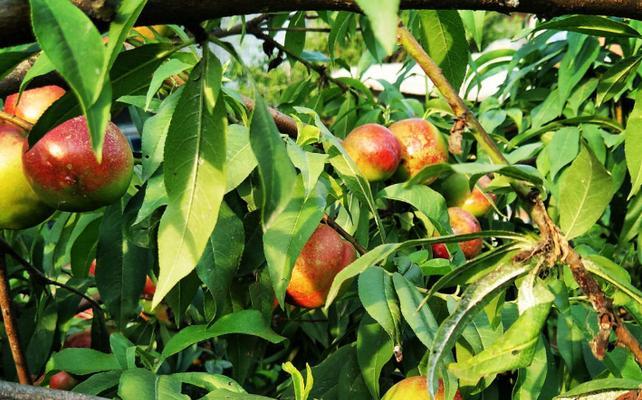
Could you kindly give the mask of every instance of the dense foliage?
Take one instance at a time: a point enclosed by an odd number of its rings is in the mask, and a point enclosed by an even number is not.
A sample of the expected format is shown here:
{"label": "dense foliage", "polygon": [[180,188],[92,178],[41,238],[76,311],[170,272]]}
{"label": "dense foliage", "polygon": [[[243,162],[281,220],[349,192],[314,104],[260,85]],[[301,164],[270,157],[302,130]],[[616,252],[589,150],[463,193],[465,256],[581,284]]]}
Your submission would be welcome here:
{"label": "dense foliage", "polygon": [[[466,130],[458,146],[452,110],[432,85],[424,97],[406,96],[400,89],[415,63],[395,41],[396,15],[392,1],[362,2],[366,16],[347,12],[296,12],[209,21],[198,27],[164,26],[141,31],[131,30],[145,1],[121,0],[117,17],[103,37],[84,13],[66,1],[30,0],[36,43],[0,50],[0,77],[9,73],[21,61],[37,54],[37,60],[21,84],[24,90],[34,78],[57,71],[69,90],[36,121],[28,137],[31,146],[58,124],[84,113],[95,152],[101,154],[105,128],[112,117],[128,115],[136,126],[134,176],[126,195],[107,207],[81,213],[58,211],[48,221],[30,229],[0,231],[10,280],[14,308],[30,373],[44,385],[61,370],[79,382],[73,391],[125,399],[182,398],[379,399],[395,383],[408,376],[442,377],[450,399],[458,388],[465,399],[525,399],[582,398],[583,394],[601,392],[609,399],[640,386],[642,369],[628,349],[615,345],[598,361],[590,348],[598,329],[598,315],[565,264],[548,266],[538,258],[515,261],[537,246],[537,230],[510,183],[517,178],[545,197],[548,212],[579,253],[634,335],[642,339],[641,249],[642,243],[642,96],[637,88],[642,77],[642,23],[604,17],[568,16],[542,21],[526,16],[513,16],[507,30],[519,26],[517,49],[496,48],[471,56],[490,44],[485,19],[503,20],[499,15],[468,11],[403,11],[399,15],[471,107],[511,165],[494,165]],[[450,163],[428,166],[410,181],[366,182],[341,143],[354,128],[371,122],[386,125],[412,117],[426,118],[451,140]],[[288,304],[286,292],[295,261],[322,219],[366,250],[335,277],[324,308],[306,309]],[[493,177],[488,189],[496,196],[493,210],[479,218],[483,231],[466,236],[451,235],[445,182],[455,173],[464,175],[470,187],[487,174]],[[263,42],[266,64],[245,66],[234,45],[225,41],[232,35],[253,35]],[[373,91],[358,79],[368,66],[386,61],[402,62],[396,82],[379,81],[384,90]],[[298,135],[280,134],[268,107],[289,114],[298,125]],[[484,253],[468,261],[455,242],[482,237]],[[15,381],[14,365],[3,330],[1,377]],[[486,80],[500,76],[502,83],[480,102],[472,95]],[[446,242],[452,259],[433,258],[433,243]],[[331,70],[358,66],[354,77],[332,77]],[[275,92],[271,82],[287,83]]]}

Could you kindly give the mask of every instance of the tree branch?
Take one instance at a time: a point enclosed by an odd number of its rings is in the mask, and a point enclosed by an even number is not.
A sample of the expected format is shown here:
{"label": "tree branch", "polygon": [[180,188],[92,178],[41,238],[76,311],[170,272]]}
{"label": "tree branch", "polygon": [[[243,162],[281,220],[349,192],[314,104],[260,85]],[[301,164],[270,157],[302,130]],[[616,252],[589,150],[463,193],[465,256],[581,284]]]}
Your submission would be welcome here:
{"label": "tree branch", "polygon": [[0,251],[0,307],[5,328],[5,331],[14,362],[19,382],[29,386],[32,382],[28,369],[27,363],[22,349],[15,319],[12,309],[12,301],[6,268],[4,252]]}
{"label": "tree branch", "polygon": [[107,400],[104,398],[66,391],[55,390],[34,386],[28,386],[4,381],[0,381],[0,400]]}
{"label": "tree branch", "polygon": [[[636,338],[631,333],[613,308],[612,301],[604,293],[597,282],[586,269],[580,257],[553,222],[547,212],[539,193],[531,191],[530,187],[522,182],[512,180],[511,185],[523,201],[530,206],[530,216],[540,231],[540,245],[531,255],[542,256],[550,267],[554,266],[557,262],[566,263],[572,271],[575,280],[581,289],[587,296],[598,315],[599,332],[592,342],[592,350],[597,359],[603,359],[607,351],[611,331],[615,330],[618,344],[627,347],[633,354],[638,364],[642,365],[642,347]],[[498,164],[509,164],[497,146],[447,80],[438,66],[429,56],[408,30],[402,26],[398,29],[399,43],[425,72],[445,98],[455,113],[458,119],[463,120],[470,129],[478,144],[489,156],[492,161]]]}
{"label": "tree branch", "polygon": [[[231,1],[209,0],[149,0],[138,21],[142,25],[173,23],[182,24],[201,22],[205,20],[228,16],[271,12],[317,10],[336,10],[360,12],[355,0],[239,0]],[[497,11],[502,13],[523,12],[551,16],[570,14],[610,15],[627,18],[642,19],[642,2],[634,0],[460,0],[401,0],[400,5],[401,9],[464,9]],[[8,46],[33,41],[30,25],[28,1],[24,0],[0,0],[0,25],[3,29],[0,38],[0,47]],[[110,20],[113,11],[111,2],[100,0],[74,0],[81,3],[90,3],[90,14],[97,16],[96,22]]]}

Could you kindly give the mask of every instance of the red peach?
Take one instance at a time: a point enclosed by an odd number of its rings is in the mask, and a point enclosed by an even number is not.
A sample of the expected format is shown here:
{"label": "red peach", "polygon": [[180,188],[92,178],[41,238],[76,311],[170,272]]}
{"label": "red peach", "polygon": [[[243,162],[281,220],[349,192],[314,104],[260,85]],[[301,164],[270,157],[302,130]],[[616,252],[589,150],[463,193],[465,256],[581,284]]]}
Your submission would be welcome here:
{"label": "red peach", "polygon": [[50,206],[60,210],[77,212],[94,210],[117,201],[127,190],[133,174],[133,156],[127,140],[115,124],[109,123],[106,130],[102,154],[102,162],[99,164],[92,149],[86,119],[82,117],[76,117],[63,123],[47,133],[23,156],[24,169],[31,185],[40,198]]}
{"label": "red peach", "polygon": [[17,127],[7,124],[0,124],[0,175],[3,179],[0,179],[0,229],[23,229],[40,224],[52,214],[53,210],[43,203],[32,188],[23,170],[23,154],[27,148],[27,138],[26,133]]}
{"label": "red peach", "polygon": [[40,117],[45,111],[52,104],[65,94],[65,90],[58,86],[54,85],[50,85],[23,91],[22,95],[19,99],[19,92],[8,96],[5,102],[4,111],[10,114],[18,117],[33,124],[35,124]]}
{"label": "red peach", "polygon": [[[396,175],[401,180],[406,180],[414,176],[425,167],[433,164],[444,163],[448,162],[448,149],[447,144],[443,136],[434,125],[424,119],[416,118],[410,118],[391,124],[390,129],[401,145],[401,162]],[[424,181],[425,185],[431,183],[436,178],[430,178]]]}
{"label": "red peach", "polygon": [[49,381],[49,387],[52,389],[69,391],[70,390],[77,385],[78,381],[72,376],[68,373],[64,371],[61,371],[53,375],[52,375]]}
{"label": "red peach", "polygon": [[335,276],[344,268],[356,259],[356,253],[354,248],[340,236],[337,232],[327,225],[321,223],[304,246],[294,265],[290,282],[287,289],[287,295],[288,301],[295,305],[306,308],[315,308],[320,307],[324,304]]}
{"label": "red peach", "polygon": [[[426,376],[415,376],[413,377],[406,378],[396,384],[388,390],[382,400],[431,400],[428,392]],[[443,381],[439,380],[438,390],[436,396],[436,400],[444,400],[444,388]],[[458,389],[453,400],[464,400]]]}
{"label": "red peach", "polygon": [[354,129],[345,139],[343,143],[344,147],[357,166],[361,174],[369,181],[379,181],[384,180],[392,176],[396,171],[400,161],[401,151],[399,143],[390,130],[380,125],[371,123],[363,125]]}
{"label": "red peach", "polygon": [[[455,235],[473,233],[482,231],[478,220],[470,213],[458,207],[450,207],[448,210],[449,218],[451,227]],[[459,245],[466,259],[470,259],[475,257],[480,254],[483,246],[483,242],[481,238],[460,242]],[[445,244],[442,243],[432,244],[433,256],[436,258],[442,258],[449,259],[450,255]]]}

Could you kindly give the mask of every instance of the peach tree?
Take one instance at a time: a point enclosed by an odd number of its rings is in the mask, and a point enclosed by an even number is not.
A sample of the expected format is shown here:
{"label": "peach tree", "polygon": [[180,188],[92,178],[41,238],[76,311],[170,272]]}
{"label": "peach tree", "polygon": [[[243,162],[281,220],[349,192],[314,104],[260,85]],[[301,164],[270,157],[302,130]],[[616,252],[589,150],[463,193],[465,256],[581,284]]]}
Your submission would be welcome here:
{"label": "peach tree", "polygon": [[[410,398],[523,399],[640,398],[642,375],[642,250],[642,95],[638,90],[642,76],[642,11],[638,6],[602,1],[435,1],[258,1],[220,2],[44,0],[0,0],[0,21],[9,21],[0,37],[0,172],[0,305],[3,317],[0,398],[234,399],[406,399]],[[518,28],[509,45],[489,41],[490,21],[510,19],[485,10],[516,12],[509,21]],[[394,79],[366,79],[368,72],[394,67]]]}

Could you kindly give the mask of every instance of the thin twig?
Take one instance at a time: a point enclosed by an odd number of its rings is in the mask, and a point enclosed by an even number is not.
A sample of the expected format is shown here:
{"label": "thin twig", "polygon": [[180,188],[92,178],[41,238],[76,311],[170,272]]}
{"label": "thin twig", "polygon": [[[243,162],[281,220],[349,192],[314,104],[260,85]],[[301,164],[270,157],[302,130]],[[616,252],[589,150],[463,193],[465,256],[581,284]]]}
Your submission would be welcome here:
{"label": "thin twig", "polygon": [[347,241],[352,244],[357,251],[360,255],[364,255],[368,251],[357,242],[355,238],[346,231],[338,224],[331,218],[326,214],[324,214],[322,220],[325,223],[336,231]]}
{"label": "thin twig", "polygon": [[325,67],[311,62],[294,53],[289,49],[256,27],[248,27],[247,32],[264,41],[271,44],[275,48],[281,51],[301,63],[309,69],[314,71],[318,74],[325,80],[331,82],[345,92],[349,92],[354,91],[349,86],[340,80],[331,76]]}
{"label": "thin twig", "polygon": [[[627,347],[633,354],[638,364],[642,365],[642,347],[613,309],[612,301],[605,295],[596,281],[586,269],[580,257],[553,222],[548,214],[539,194],[523,182],[512,180],[511,185],[523,201],[530,206],[529,215],[540,231],[540,246],[531,255],[542,256],[550,267],[561,261],[568,264],[578,285],[587,296],[598,314],[599,332],[592,344],[592,350],[597,359],[602,359],[606,352],[610,333],[614,328],[617,338],[618,344]],[[458,118],[466,122],[481,149],[486,152],[490,159],[497,164],[508,164],[503,154],[448,81],[439,67],[429,56],[408,30],[402,26],[398,30],[399,42],[409,54],[420,66],[446,99]]]}
{"label": "thin twig", "polygon": [[86,294],[72,287],[60,282],[50,279],[41,271],[30,263],[14,250],[4,239],[0,238],[0,253],[5,253],[10,256],[27,270],[30,275],[46,285],[53,285],[71,292],[81,297],[91,304],[95,308],[100,310],[101,308],[100,304]]}
{"label": "thin twig", "polygon": [[31,123],[16,116],[3,111],[0,111],[0,120],[4,120],[25,130],[30,131],[33,126]]}
{"label": "thin twig", "polygon": [[0,306],[5,327],[5,331],[14,362],[19,382],[22,384],[31,385],[32,380],[28,370],[28,366],[21,345],[16,323],[12,309],[12,303],[5,261],[4,252],[0,251]]}

